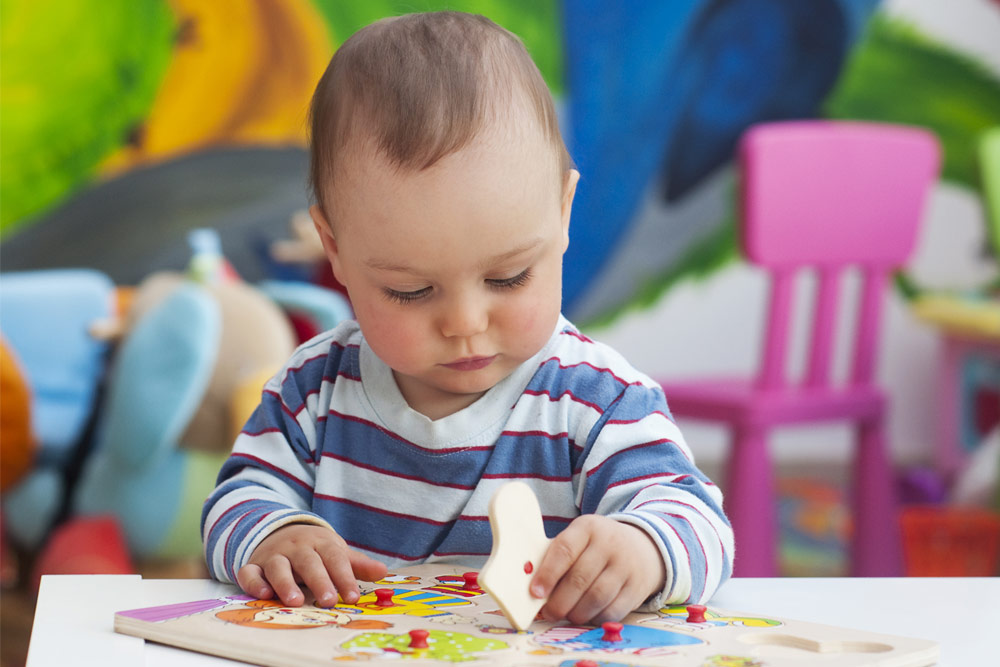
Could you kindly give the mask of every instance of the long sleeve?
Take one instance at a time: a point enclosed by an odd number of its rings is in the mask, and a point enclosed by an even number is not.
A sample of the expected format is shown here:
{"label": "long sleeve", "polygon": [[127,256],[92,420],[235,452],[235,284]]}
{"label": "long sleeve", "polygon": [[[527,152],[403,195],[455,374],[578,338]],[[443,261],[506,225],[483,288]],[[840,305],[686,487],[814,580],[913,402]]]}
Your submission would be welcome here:
{"label": "long sleeve", "polygon": [[344,349],[326,342],[313,350],[301,349],[286,368],[265,385],[260,403],[235,442],[232,454],[220,471],[217,487],[205,502],[202,517],[202,530],[206,559],[211,576],[222,581],[235,581],[236,572],[249,558],[254,548],[275,529],[290,523],[307,523],[329,526],[326,520],[311,511],[317,463],[316,458],[317,419],[315,413],[324,376],[333,354]]}
{"label": "long sleeve", "polygon": [[734,546],[732,529],[722,510],[722,493],[694,465],[691,454],[669,413],[661,389],[636,383],[627,385],[593,427],[587,438],[578,501],[581,512],[602,514],[644,530],[659,547],[666,569],[665,588],[645,606],[654,609],[669,603],[705,602],[731,574]]}

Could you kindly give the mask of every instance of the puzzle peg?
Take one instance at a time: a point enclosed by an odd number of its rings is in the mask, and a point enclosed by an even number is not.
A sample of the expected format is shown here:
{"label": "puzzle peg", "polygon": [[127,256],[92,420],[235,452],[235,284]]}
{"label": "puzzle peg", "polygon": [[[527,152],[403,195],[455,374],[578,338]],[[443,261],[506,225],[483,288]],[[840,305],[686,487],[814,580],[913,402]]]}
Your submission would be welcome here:
{"label": "puzzle peg", "polygon": [[690,623],[706,623],[705,614],[707,608],[703,605],[693,604],[687,606],[686,609],[688,613],[687,622]]}
{"label": "puzzle peg", "polygon": [[427,640],[429,633],[426,629],[414,629],[409,631],[410,640],[409,647],[412,649],[425,649],[429,648]]}
{"label": "puzzle peg", "polygon": [[379,607],[389,607],[394,606],[392,599],[393,593],[393,589],[385,588],[379,588],[374,591],[376,598],[375,605]]}
{"label": "puzzle peg", "polygon": [[466,572],[462,575],[464,581],[463,590],[474,591],[480,591],[482,590],[478,583],[478,572],[472,571]]}
{"label": "puzzle peg", "polygon": [[621,642],[622,640],[621,632],[623,628],[623,624],[618,622],[606,622],[601,625],[604,632],[602,637],[602,641],[607,642]]}

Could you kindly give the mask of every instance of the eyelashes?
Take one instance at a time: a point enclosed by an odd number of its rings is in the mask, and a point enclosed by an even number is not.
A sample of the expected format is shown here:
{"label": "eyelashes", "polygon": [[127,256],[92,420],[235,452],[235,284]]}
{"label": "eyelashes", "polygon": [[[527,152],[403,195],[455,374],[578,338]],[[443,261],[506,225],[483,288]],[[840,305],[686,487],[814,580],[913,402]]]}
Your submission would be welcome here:
{"label": "eyelashes", "polygon": [[503,279],[490,279],[486,281],[492,288],[503,290],[522,286],[528,282],[531,276],[531,269],[529,267],[514,277]]}
{"label": "eyelashes", "polygon": [[[432,292],[432,287],[425,287],[418,290],[410,291],[401,291],[383,287],[383,293],[389,301],[400,304],[408,304],[428,297]],[[530,267],[513,277],[502,279],[486,279],[486,283],[492,290],[501,291],[516,289],[528,283],[532,275]]]}

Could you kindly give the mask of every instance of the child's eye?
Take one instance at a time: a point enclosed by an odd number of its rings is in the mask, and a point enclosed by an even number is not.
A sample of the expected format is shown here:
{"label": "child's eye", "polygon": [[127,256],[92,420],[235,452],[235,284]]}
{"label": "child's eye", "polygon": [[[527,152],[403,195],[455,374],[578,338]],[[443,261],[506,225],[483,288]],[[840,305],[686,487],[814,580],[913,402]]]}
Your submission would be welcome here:
{"label": "child's eye", "polygon": [[423,298],[429,295],[431,291],[431,287],[426,287],[421,289],[412,291],[401,291],[388,288],[383,288],[383,292],[388,300],[396,303],[405,304],[413,302]]}
{"label": "child's eye", "polygon": [[531,276],[531,269],[529,268],[512,277],[504,279],[488,279],[487,282],[491,287],[498,289],[511,289],[522,286],[527,283]]}

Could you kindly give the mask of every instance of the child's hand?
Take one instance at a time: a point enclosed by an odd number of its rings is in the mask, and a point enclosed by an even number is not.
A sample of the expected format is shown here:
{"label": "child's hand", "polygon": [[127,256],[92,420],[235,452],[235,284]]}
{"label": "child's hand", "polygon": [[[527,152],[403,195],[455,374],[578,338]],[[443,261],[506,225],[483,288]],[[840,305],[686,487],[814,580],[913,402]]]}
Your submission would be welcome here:
{"label": "child's hand", "polygon": [[599,515],[588,514],[575,518],[567,528],[553,539],[531,584],[531,593],[537,597],[550,596],[541,612],[546,619],[555,620],[565,618],[576,624],[597,624],[608,621],[619,621],[664,585],[665,569],[659,551],[649,536],[639,528]]}
{"label": "child's hand", "polygon": [[336,605],[338,593],[346,603],[354,603],[360,595],[356,579],[375,581],[385,576],[387,569],[384,564],[350,548],[338,534],[328,528],[307,524],[291,524],[280,528],[263,540],[253,552],[249,561],[237,574],[237,582],[246,593],[261,599],[279,598],[283,604],[290,607],[303,605],[305,597],[297,584],[305,584],[313,593],[319,606],[330,607]]}

